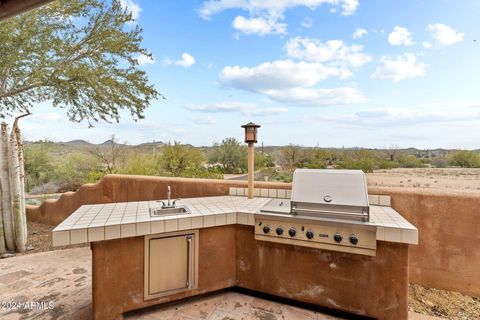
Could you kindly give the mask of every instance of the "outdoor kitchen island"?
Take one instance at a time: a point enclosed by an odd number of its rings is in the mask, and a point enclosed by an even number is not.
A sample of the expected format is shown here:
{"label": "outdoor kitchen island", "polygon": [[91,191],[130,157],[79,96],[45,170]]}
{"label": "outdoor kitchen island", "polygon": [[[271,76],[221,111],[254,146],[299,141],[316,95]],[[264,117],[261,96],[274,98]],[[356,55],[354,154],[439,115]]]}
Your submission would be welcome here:
{"label": "outdoor kitchen island", "polygon": [[[231,287],[239,287],[324,307],[382,319],[407,319],[408,273],[408,244],[416,244],[418,240],[417,229],[389,206],[389,196],[370,196],[370,221],[365,223],[375,229],[376,245],[374,254],[361,254],[307,247],[307,246],[256,240],[254,225],[257,218],[266,214],[259,211],[274,198],[290,199],[290,191],[270,189],[257,190],[258,194],[265,196],[252,199],[244,198],[245,188],[231,188],[229,196],[182,199],[177,203],[189,208],[190,213],[160,217],[150,217],[149,208],[158,207],[158,203],[154,201],[85,205],[81,207],[53,230],[53,241],[55,246],[90,242],[92,250],[93,276],[93,319],[122,319],[122,313]],[[172,272],[172,276],[154,274],[157,266]],[[181,236],[187,241],[175,241]],[[185,256],[178,253],[185,249]]]}

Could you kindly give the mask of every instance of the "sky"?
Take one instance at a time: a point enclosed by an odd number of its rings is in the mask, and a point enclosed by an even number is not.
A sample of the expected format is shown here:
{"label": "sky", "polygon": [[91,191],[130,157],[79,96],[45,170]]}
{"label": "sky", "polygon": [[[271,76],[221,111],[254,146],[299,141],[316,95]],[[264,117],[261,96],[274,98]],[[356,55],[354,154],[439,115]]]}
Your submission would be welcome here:
{"label": "sky", "polygon": [[64,111],[45,103],[35,106],[32,116],[21,120],[24,137],[28,140],[48,139],[55,141],[82,139],[97,143],[107,140],[114,134],[119,141],[134,144],[156,141],[178,141],[199,146],[207,146],[228,137],[243,139],[241,125],[251,121],[260,124],[258,140],[266,145],[285,145],[291,143],[309,146],[387,148],[392,146],[426,148],[455,148],[476,149],[480,147],[480,1],[476,0],[412,0],[394,1],[372,0],[233,0],[178,1],[121,0],[122,4],[136,20],[125,28],[143,27],[143,45],[153,55],[153,59],[143,56],[137,57],[140,65],[156,88],[167,99],[154,101],[146,111],[144,120],[133,122],[129,114],[125,112],[118,124],[99,123],[89,129],[87,123],[69,123]]}

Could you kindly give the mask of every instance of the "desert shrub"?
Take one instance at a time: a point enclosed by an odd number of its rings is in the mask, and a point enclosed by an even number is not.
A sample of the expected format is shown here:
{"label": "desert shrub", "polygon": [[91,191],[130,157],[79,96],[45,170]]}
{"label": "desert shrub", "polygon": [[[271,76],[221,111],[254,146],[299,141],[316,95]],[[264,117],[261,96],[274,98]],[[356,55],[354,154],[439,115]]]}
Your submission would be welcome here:
{"label": "desert shrub", "polygon": [[[208,159],[208,163],[213,164],[218,164],[221,168],[224,173],[241,173],[245,171],[247,167],[247,151],[245,146],[239,141],[234,138],[226,138],[220,143],[214,143],[212,152],[210,154]],[[266,159],[261,159],[257,156],[258,160],[255,160],[256,164],[257,164]]]}
{"label": "desert shrub", "polygon": [[375,159],[369,158],[362,158],[358,159],[348,159],[340,163],[338,167],[344,169],[354,169],[361,170],[367,173],[374,172],[372,171],[376,168],[375,163]]}
{"label": "desert shrub", "polygon": [[24,162],[26,177],[25,176],[26,188],[27,193],[37,186],[40,186],[48,183],[55,177],[53,159],[50,153],[50,149],[51,143],[45,142],[40,142],[38,143],[25,145],[24,152]]}
{"label": "desert shrub", "polygon": [[83,184],[97,181],[97,180],[105,175],[100,161],[94,155],[87,155],[76,151],[63,158],[58,159],[55,168],[55,179],[61,186],[61,191],[66,191],[75,190]]}
{"label": "desert shrub", "polygon": [[178,141],[173,143],[169,143],[162,148],[162,152],[160,156],[160,164],[162,172],[167,175],[176,176],[181,176],[185,171],[189,170],[193,171],[202,167],[202,165],[205,160],[204,154],[199,150],[193,148],[189,146],[181,145]]}
{"label": "desert shrub", "polygon": [[381,159],[381,160],[378,161],[378,169],[392,169],[398,167],[398,163],[394,161]]}
{"label": "desert shrub", "polygon": [[446,158],[442,157],[436,157],[431,160],[431,163],[434,167],[439,168],[446,168],[448,164],[448,160]]}
{"label": "desert shrub", "polygon": [[398,161],[400,166],[400,167],[407,168],[416,168],[423,167],[424,165],[422,161],[415,156],[413,155],[406,155],[399,157]]}
{"label": "desert shrub", "polygon": [[480,155],[477,153],[472,151],[464,150],[459,150],[461,151],[456,151],[450,154],[448,158],[449,165],[450,164],[454,166],[458,166],[463,168],[467,168],[480,167]]}
{"label": "desert shrub", "polygon": [[277,169],[272,167],[270,167],[266,168],[260,169],[258,175],[262,178],[260,179],[265,179],[266,176],[269,181],[274,181],[279,180],[280,175],[278,170]]}
{"label": "desert shrub", "polygon": [[160,175],[161,173],[160,157],[150,154],[132,153],[125,157],[124,163],[117,168],[117,172],[122,174],[141,175],[152,175],[150,176]]}

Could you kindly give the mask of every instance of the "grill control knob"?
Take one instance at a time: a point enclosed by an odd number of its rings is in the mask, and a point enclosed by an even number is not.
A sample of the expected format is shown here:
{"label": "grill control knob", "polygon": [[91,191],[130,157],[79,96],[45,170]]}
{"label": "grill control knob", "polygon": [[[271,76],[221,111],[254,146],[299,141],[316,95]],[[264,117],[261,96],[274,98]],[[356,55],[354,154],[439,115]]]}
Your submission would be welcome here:
{"label": "grill control knob", "polygon": [[308,231],[306,232],[306,236],[308,239],[312,239],[314,237],[314,233],[312,231]]}
{"label": "grill control knob", "polygon": [[334,240],[338,243],[340,243],[342,241],[343,237],[342,238],[341,234],[337,233],[334,235]]}
{"label": "grill control knob", "polygon": [[267,225],[266,224],[263,228],[263,232],[266,234],[268,234],[270,231],[270,227]]}
{"label": "grill control knob", "polygon": [[296,234],[296,230],[294,228],[290,228],[288,232],[288,234],[291,236],[289,237],[294,237]]}
{"label": "grill control knob", "polygon": [[282,227],[277,227],[276,230],[276,234],[278,235],[282,235],[284,230],[283,229]]}
{"label": "grill control knob", "polygon": [[357,244],[359,239],[358,238],[357,236],[353,235],[352,234],[349,238],[351,244],[355,245]]}

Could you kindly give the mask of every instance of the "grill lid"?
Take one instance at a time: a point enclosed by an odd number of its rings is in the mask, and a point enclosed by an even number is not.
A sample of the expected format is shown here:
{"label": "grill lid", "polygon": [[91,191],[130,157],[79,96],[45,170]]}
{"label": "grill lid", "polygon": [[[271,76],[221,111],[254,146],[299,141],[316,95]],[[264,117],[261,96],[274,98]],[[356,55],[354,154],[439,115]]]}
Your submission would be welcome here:
{"label": "grill lid", "polygon": [[296,169],[293,176],[293,182],[291,200],[291,214],[322,216],[334,218],[369,221],[369,208],[368,197],[365,174],[360,170],[309,169]]}

